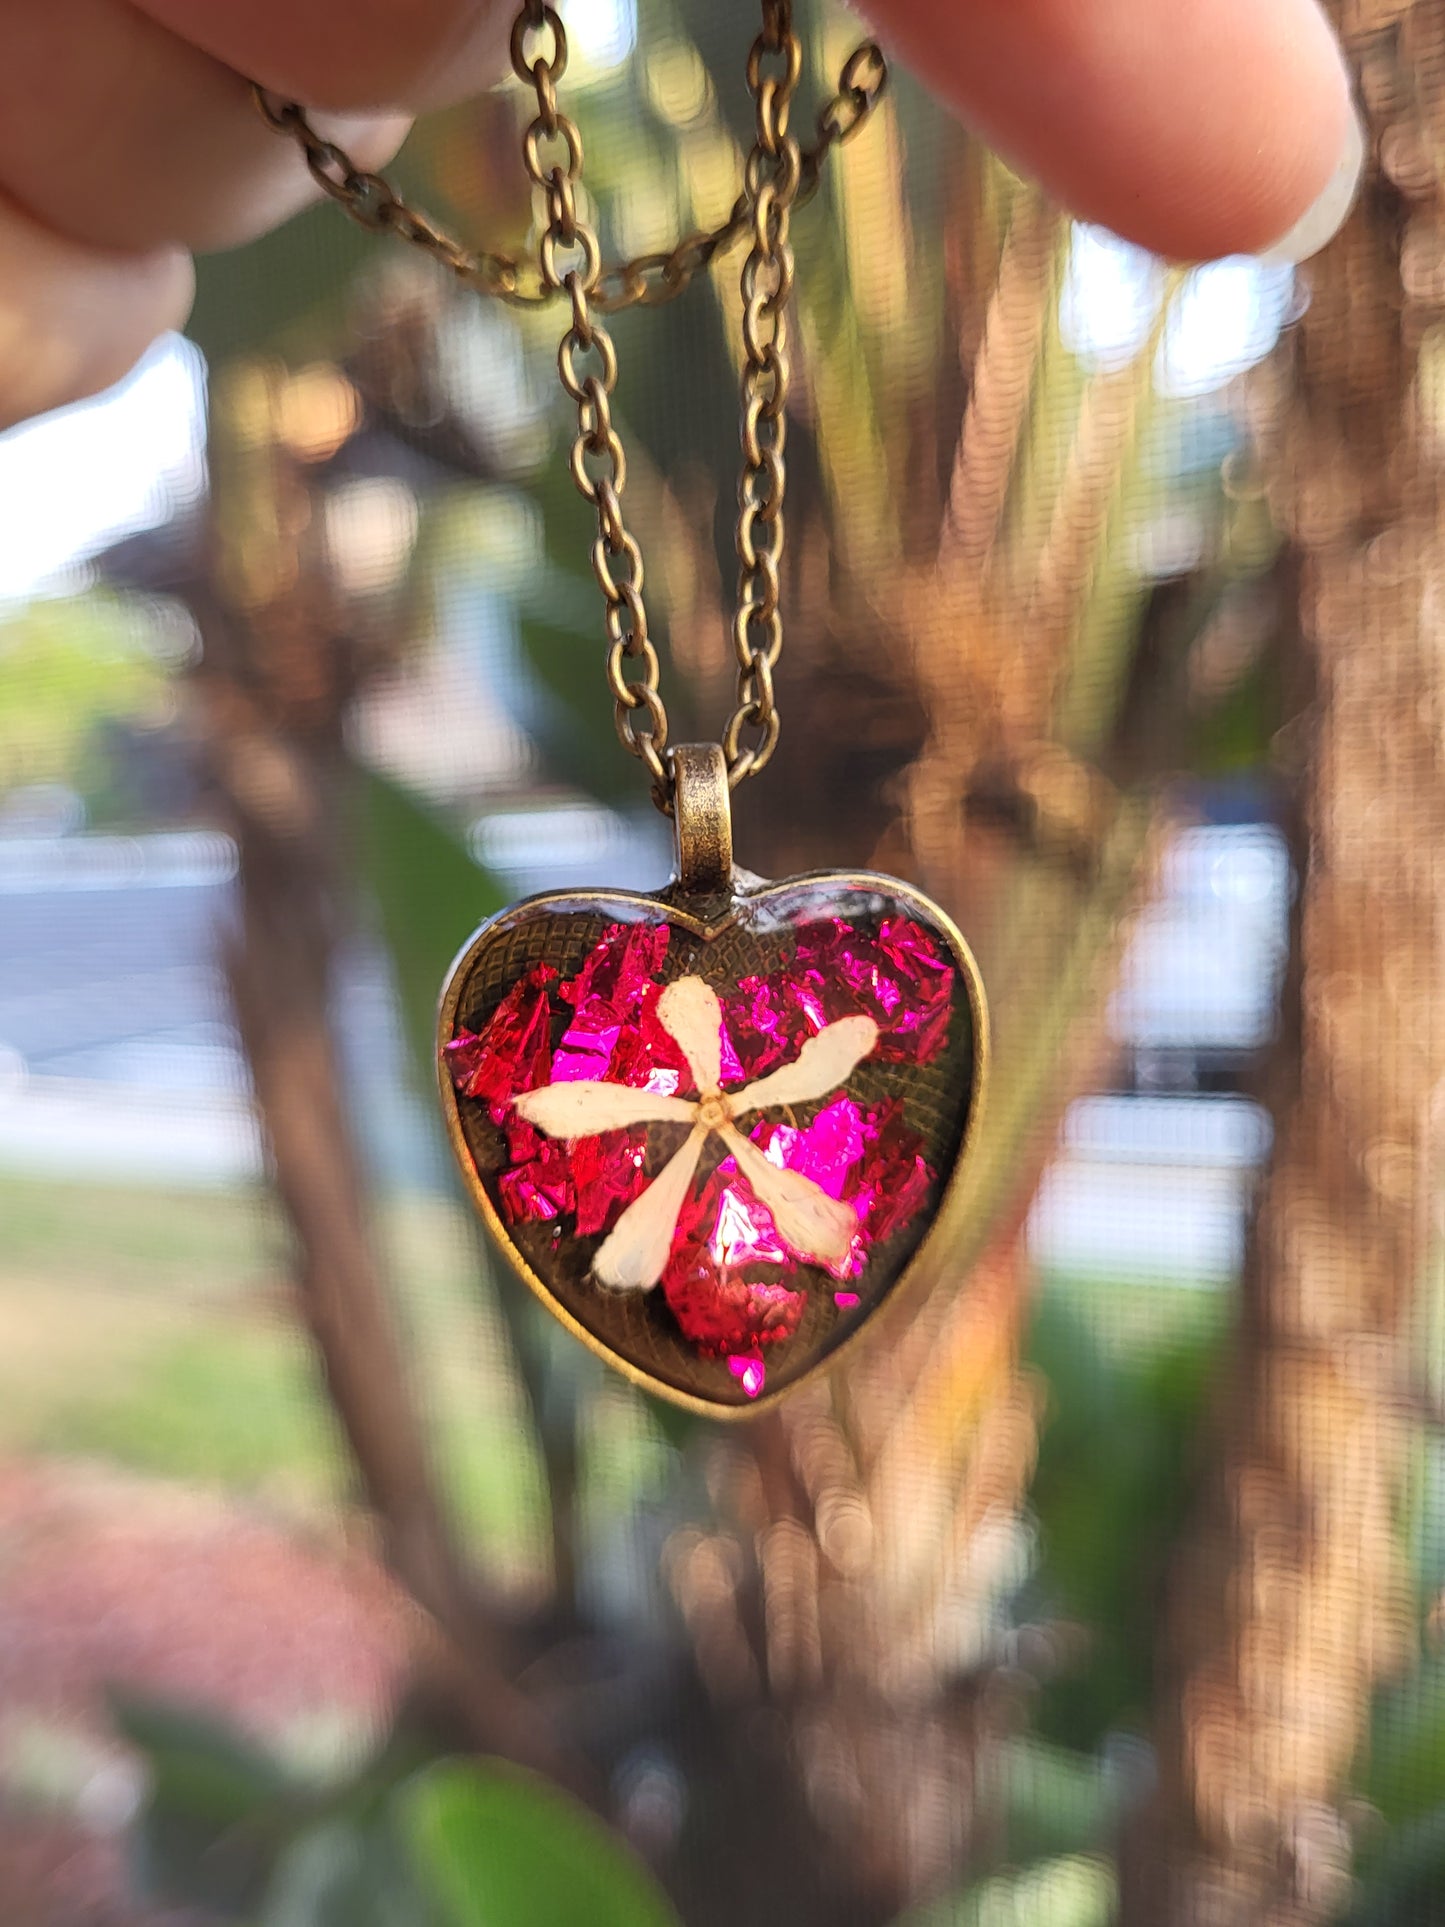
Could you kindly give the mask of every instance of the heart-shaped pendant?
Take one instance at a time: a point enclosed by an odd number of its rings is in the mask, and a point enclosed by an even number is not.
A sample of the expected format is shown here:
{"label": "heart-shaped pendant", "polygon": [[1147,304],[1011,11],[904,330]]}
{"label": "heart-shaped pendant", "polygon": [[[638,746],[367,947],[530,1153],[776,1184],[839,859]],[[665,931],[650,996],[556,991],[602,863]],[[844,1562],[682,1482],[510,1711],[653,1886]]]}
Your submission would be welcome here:
{"label": "heart-shaped pendant", "polygon": [[473,1199],[514,1268],[568,1328],[644,1388],[683,1406],[724,1417],[757,1410],[827,1363],[901,1287],[953,1185],[978,1116],[986,1056],[986,1017],[978,970],[962,937],[939,909],[907,885],[882,875],[821,873],[769,884],[732,870],[726,835],[700,849],[682,825],[680,879],[658,896],[553,893],[526,900],[484,923],[460,955],[443,992],[439,1037],[441,1085],[449,1134]]}

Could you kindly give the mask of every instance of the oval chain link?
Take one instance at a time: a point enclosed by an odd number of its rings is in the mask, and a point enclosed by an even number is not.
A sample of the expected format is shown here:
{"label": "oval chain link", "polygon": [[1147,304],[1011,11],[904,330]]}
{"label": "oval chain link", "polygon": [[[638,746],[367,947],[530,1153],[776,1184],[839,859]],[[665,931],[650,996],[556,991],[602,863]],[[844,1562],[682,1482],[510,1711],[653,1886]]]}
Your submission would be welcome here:
{"label": "oval chain link", "polygon": [[547,0],[522,0],[509,43],[514,73],[535,92],[537,112],[523,134],[523,164],[546,209],[533,282],[509,255],[468,249],[411,208],[381,175],[358,169],[341,147],[318,136],[296,103],[277,103],[259,86],[252,91],[266,124],[298,141],[316,183],[364,228],[396,236],[430,254],[478,292],[528,306],[566,296],[572,313],[556,358],[562,386],[576,404],[578,427],[569,458],[573,482],[596,513],[598,532],[590,561],[605,604],[607,675],[619,740],[648,767],[657,807],[672,814],[667,716],[660,692],[660,660],[647,626],[642,553],[621,515],[627,458],[610,411],[618,373],[616,349],[600,315],[672,299],[727,246],[747,232],[751,244],[741,272],[744,353],[737,547],[739,574],[733,638],[737,664],[737,704],[721,739],[731,788],[766,766],[777,746],[780,724],[772,680],[783,642],[780,601],[788,376],[787,307],[794,286],[791,211],[815,190],[828,152],[852,137],[871,114],[888,80],[886,62],[874,42],[860,44],[844,65],[838,91],[818,115],[816,144],[805,152],[788,126],[803,59],[789,0],[763,0],[763,26],[749,53],[746,78],[755,106],[755,136],[742,191],[722,226],[686,236],[671,249],[604,268],[597,234],[577,206],[584,151],[578,126],[558,109],[556,87],[568,64],[566,29]]}

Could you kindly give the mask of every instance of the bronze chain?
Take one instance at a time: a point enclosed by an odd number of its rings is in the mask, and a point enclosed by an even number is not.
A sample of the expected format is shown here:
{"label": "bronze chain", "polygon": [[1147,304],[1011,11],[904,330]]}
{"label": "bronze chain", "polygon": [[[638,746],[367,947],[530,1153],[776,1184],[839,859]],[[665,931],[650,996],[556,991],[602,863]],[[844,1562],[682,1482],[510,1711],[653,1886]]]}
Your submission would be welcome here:
{"label": "bronze chain", "polygon": [[[741,273],[744,360],[741,384],[743,463],[739,479],[736,542],[739,571],[733,638],[738,667],[737,704],[724,732],[723,746],[731,787],[765,767],[776,747],[780,728],[771,674],[783,648],[779,573],[784,537],[786,403],[788,390],[787,307],[793,288],[794,258],[789,234],[791,213],[800,185],[800,145],[789,129],[790,108],[801,70],[801,44],[791,24],[792,0],[763,0],[764,25],[749,54],[746,74],[756,113],[755,142],[747,161],[746,190],[752,206],[752,243]],[[745,748],[741,734],[752,727],[760,740]]]}
{"label": "bronze chain", "polygon": [[[260,116],[273,131],[295,141],[317,186],[367,231],[390,234],[426,252],[478,293],[524,307],[546,304],[554,294],[539,274],[504,252],[469,248],[412,207],[384,176],[359,168],[343,147],[325,139],[312,127],[299,103],[282,101],[257,85],[252,91]],[[652,306],[670,302],[748,230],[753,212],[747,192],[742,192],[720,226],[683,235],[672,247],[604,265],[591,301],[595,310],[611,314],[635,305]],[[797,205],[805,204],[817,190],[830,151],[850,140],[870,117],[887,83],[887,65],[877,44],[867,40],[854,49],[843,66],[837,90],[818,112],[814,144],[802,150]]]}
{"label": "bronze chain", "polygon": [[872,41],[858,46],[844,66],[838,91],[819,113],[816,145],[805,151],[789,128],[792,102],[801,73],[802,48],[792,22],[792,0],[762,0],[763,26],[748,55],[747,78],[755,109],[755,135],[741,193],[723,225],[683,237],[673,248],[604,267],[597,233],[577,207],[584,149],[576,123],[558,109],[556,87],[567,65],[566,31],[548,0],[523,0],[511,34],[512,69],[535,92],[537,111],[522,137],[524,165],[546,208],[534,282],[508,255],[467,248],[410,207],[382,176],[358,169],[344,150],[318,136],[300,107],[254,90],[260,114],[274,130],[297,139],[316,183],[364,228],[393,234],[428,253],[479,292],[529,306],[565,295],[572,313],[558,350],[559,378],[578,410],[570,467],[575,486],[596,512],[598,533],[590,559],[606,607],[607,673],[619,739],[648,769],[658,807],[671,814],[673,779],[667,756],[668,718],[660,693],[660,661],[647,627],[641,549],[622,518],[627,459],[610,410],[618,369],[615,345],[599,316],[637,304],[654,305],[673,298],[729,244],[751,233],[743,270],[742,464],[736,541],[740,572],[733,636],[737,665],[737,704],[721,739],[731,788],[767,766],[781,727],[772,683],[783,640],[780,595],[788,385],[787,308],[794,282],[791,210],[815,190],[828,151],[859,131],[888,81],[884,57]]}
{"label": "bronze chain", "polygon": [[[617,356],[609,332],[593,312],[593,296],[602,268],[597,234],[579,212],[575,192],[582,168],[582,142],[576,125],[557,109],[556,84],[567,64],[567,42],[562,23],[551,6],[524,4],[511,33],[513,70],[536,91],[537,114],[524,132],[523,153],[527,174],[544,195],[547,220],[539,241],[539,269],[546,290],[568,295],[572,317],[559,345],[558,366],[563,386],[576,403],[578,426],[569,461],[575,486],[596,512],[598,533],[592,552],[592,567],[604,599],[608,643],[607,674],[619,740],[648,767],[658,804],[666,806],[671,784],[666,755],[668,718],[659,692],[661,663],[649,635],[643,593],[643,562],[639,545],[624,524],[620,500],[626,481],[626,455],[611,418],[611,398],[617,378]],[[627,663],[641,664],[641,676],[629,682]]]}

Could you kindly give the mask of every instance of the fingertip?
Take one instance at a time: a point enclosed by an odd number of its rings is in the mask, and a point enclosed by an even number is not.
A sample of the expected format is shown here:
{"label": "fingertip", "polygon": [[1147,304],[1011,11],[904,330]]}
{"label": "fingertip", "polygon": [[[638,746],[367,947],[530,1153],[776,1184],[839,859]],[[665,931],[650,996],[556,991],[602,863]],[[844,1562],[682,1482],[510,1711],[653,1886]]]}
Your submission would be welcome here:
{"label": "fingertip", "polygon": [[95,249],[50,232],[9,202],[0,201],[0,430],[104,390],[125,376],[160,334],[185,326],[194,296],[194,273],[190,255],[180,248],[164,248],[140,255]]}
{"label": "fingertip", "polygon": [[[228,170],[211,166],[202,178],[194,212],[190,213],[183,229],[187,242],[202,254],[240,246],[272,230],[318,199],[322,192],[309,173],[303,155],[293,141],[266,131],[254,115],[249,126],[267,144],[247,153],[247,165]],[[405,141],[413,122],[401,114],[345,114],[321,112],[310,115],[311,126],[323,141],[334,142],[360,172],[369,173],[387,166]]]}
{"label": "fingertip", "polygon": [[1309,260],[1334,238],[1352,211],[1366,167],[1369,151],[1369,135],[1362,113],[1352,107],[1345,143],[1334,169],[1319,194],[1283,234],[1260,250],[1260,258],[1269,264],[1297,266]]}
{"label": "fingertip", "polygon": [[1352,138],[1351,86],[1343,52],[1315,0],[990,0],[866,0],[890,41],[961,117],[1022,172],[1038,180],[1071,211],[1175,260],[1201,260],[1273,246],[1326,193]]}
{"label": "fingertip", "polygon": [[[1137,237],[1160,253],[1182,261],[1203,261],[1231,254],[1291,251],[1307,234],[1316,237],[1294,259],[1302,259],[1327,241],[1349,211],[1362,169],[1365,146],[1348,67],[1337,39],[1312,0],[1273,0],[1251,13],[1247,69],[1231,76],[1227,45],[1214,44],[1196,96],[1200,116],[1192,139],[1179,152],[1172,141],[1160,141],[1172,164],[1160,170],[1147,215],[1155,230]],[[1317,217],[1333,211],[1333,223],[1322,233]]]}
{"label": "fingertip", "polygon": [[[82,358],[76,362],[80,390],[70,400],[97,394],[124,378],[162,334],[184,331],[193,309],[196,289],[195,263],[188,249],[168,246],[120,265],[103,259],[97,277],[111,295],[112,328],[90,335],[82,345]],[[119,301],[115,284],[118,278],[121,284]]]}

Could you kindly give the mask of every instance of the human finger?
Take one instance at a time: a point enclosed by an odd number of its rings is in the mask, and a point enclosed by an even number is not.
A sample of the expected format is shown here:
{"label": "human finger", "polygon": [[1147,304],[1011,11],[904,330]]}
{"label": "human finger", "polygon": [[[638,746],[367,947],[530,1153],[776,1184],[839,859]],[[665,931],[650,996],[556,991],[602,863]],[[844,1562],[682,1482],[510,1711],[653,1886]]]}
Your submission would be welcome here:
{"label": "human finger", "polygon": [[332,110],[417,109],[473,94],[506,71],[512,0],[250,0],[241,8],[231,0],[138,0],[145,13],[221,62],[283,95]]}
{"label": "human finger", "polygon": [[[277,141],[259,121],[244,77],[121,0],[0,0],[0,39],[6,50],[0,69],[0,187],[37,219],[80,242],[134,253],[177,243],[197,250],[232,246],[266,231],[296,211],[316,192],[291,145]],[[355,117],[331,127],[365,167],[384,164],[404,136],[408,121],[395,115]]]}
{"label": "human finger", "polygon": [[1070,210],[1174,259],[1195,260],[1262,249],[1276,242],[1332,187],[1342,220],[1358,171],[1360,146],[1343,55],[1316,0],[864,0],[887,42],[1003,156],[1050,189]]}
{"label": "human finger", "polygon": [[141,253],[101,250],[58,236],[0,195],[0,430],[55,406],[101,390],[122,377],[160,332],[184,325],[192,297],[191,263],[183,249],[167,248]]}

